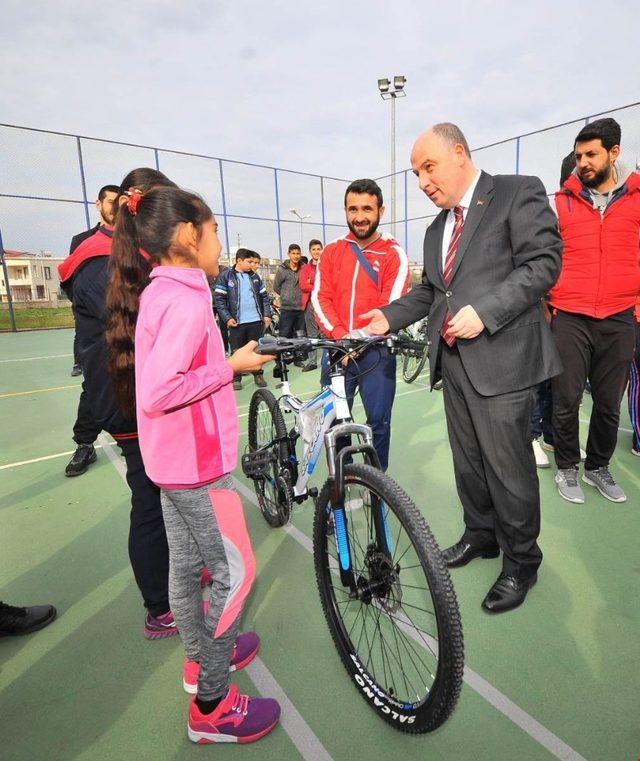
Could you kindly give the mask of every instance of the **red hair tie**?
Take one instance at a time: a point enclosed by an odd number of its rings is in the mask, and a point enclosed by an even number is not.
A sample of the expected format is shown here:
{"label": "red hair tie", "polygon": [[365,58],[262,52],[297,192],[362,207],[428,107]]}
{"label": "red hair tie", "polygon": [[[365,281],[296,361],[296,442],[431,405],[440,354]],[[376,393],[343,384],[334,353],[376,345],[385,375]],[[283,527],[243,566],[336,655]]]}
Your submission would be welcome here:
{"label": "red hair tie", "polygon": [[127,207],[131,215],[135,216],[137,213],[137,209],[139,204],[143,197],[143,193],[139,188],[132,187],[126,192],[127,200]]}

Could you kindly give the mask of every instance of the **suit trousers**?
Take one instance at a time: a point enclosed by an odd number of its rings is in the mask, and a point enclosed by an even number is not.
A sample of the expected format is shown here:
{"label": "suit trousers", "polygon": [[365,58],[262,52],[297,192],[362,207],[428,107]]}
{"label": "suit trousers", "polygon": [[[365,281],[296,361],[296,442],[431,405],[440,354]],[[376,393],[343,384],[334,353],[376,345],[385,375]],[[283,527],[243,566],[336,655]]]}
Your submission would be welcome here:
{"label": "suit trousers", "polygon": [[585,470],[592,470],[608,465],[616,446],[621,403],[627,384],[635,343],[635,321],[632,309],[601,319],[555,310],[551,327],[565,370],[552,380],[553,412],[553,429],[556,464],[560,470],[579,465],[580,460],[579,441],[579,409],[587,377],[590,381],[593,406],[586,449]]}
{"label": "suit trousers", "polygon": [[526,580],[535,573],[542,560],[542,553],[537,543],[540,527],[540,503],[538,477],[530,437],[530,426],[536,386],[494,396],[482,396],[475,390],[468,377],[456,347],[450,348],[441,339],[440,344],[445,411],[457,489],[463,507],[465,528],[463,540],[478,544],[497,542],[503,553],[503,572]]}

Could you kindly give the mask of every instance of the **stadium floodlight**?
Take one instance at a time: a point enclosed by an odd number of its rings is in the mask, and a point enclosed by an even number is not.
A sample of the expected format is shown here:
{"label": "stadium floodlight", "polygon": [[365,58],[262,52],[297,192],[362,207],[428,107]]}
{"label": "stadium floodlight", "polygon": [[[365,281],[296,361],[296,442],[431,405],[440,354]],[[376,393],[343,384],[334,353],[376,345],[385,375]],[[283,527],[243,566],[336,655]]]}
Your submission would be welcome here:
{"label": "stadium floodlight", "polygon": [[394,76],[394,89],[397,91],[402,91],[406,82],[406,78],[402,75],[396,75],[398,76]]}
{"label": "stadium floodlight", "polygon": [[391,232],[394,237],[396,233],[396,227],[395,223],[396,219],[396,159],[395,155],[396,151],[396,120],[395,105],[397,97],[406,97],[406,93],[404,90],[406,79],[405,75],[395,75],[393,78],[393,89],[391,90],[391,82],[388,78],[384,79],[378,79],[378,89],[383,100],[391,100],[391,211]]}

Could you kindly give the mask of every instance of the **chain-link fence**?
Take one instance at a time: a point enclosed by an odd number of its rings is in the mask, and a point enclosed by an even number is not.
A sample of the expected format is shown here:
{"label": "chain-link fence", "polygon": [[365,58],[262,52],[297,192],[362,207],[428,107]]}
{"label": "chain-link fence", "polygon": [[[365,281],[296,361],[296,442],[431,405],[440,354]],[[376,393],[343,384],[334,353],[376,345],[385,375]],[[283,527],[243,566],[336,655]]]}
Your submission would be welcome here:
{"label": "chain-link fence", "polygon": [[[174,181],[201,194],[219,219],[225,253],[240,245],[259,251],[264,259],[279,260],[285,256],[289,243],[300,243],[304,251],[312,237],[327,242],[344,230],[343,196],[349,180],[164,149],[0,124],[0,250],[4,241],[2,283],[0,301],[7,302],[14,287],[22,286],[23,301],[42,302],[64,309],[55,300],[62,295],[53,283],[34,281],[66,255],[72,235],[95,224],[97,219],[93,205],[100,186],[118,183],[135,166],[150,166],[161,170]],[[583,123],[605,115],[613,115],[622,125],[622,160],[632,168],[640,156],[640,102],[599,114],[593,115],[475,149],[472,155],[477,166],[491,173],[533,174],[541,177],[550,195],[557,187],[562,158],[571,150],[576,135]],[[418,188],[410,169],[396,173],[396,219],[390,219],[391,175],[377,178],[387,202],[388,214],[383,230],[392,228],[413,262],[421,262],[424,230],[438,211]],[[40,261],[20,284],[14,279],[26,254],[34,254]],[[0,330],[12,327],[6,304],[0,304]],[[26,323],[23,316],[22,327],[37,327]]]}
{"label": "chain-link fence", "polygon": [[[491,174],[522,174],[539,176],[544,183],[553,206],[553,194],[558,189],[562,159],[573,149],[576,135],[584,125],[597,118],[612,117],[621,125],[622,133],[620,161],[629,169],[634,169],[640,163],[640,102],[607,111],[578,118],[569,122],[517,136],[472,150],[472,157],[475,165]],[[440,211],[418,188],[416,179],[409,169],[396,173],[396,215],[395,234],[413,261],[422,261],[422,245],[425,229]],[[391,198],[391,183],[393,174],[378,178],[385,198]],[[473,134],[467,134],[467,139],[473,145]],[[383,228],[388,229],[393,225],[390,220]]]}

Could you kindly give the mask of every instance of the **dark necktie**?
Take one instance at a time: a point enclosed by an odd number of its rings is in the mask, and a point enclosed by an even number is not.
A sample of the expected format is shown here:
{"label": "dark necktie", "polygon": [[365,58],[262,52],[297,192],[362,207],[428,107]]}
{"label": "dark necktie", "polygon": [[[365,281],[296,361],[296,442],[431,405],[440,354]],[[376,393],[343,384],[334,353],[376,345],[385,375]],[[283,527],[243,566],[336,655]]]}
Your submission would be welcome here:
{"label": "dark necktie", "polygon": [[[453,208],[454,216],[454,225],[452,235],[448,247],[444,263],[443,272],[443,279],[446,286],[450,285],[456,255],[464,224],[463,207],[457,206]],[[447,333],[447,325],[452,316],[448,308],[441,329],[441,335],[443,339],[449,347],[453,347],[456,341],[455,337]]]}

